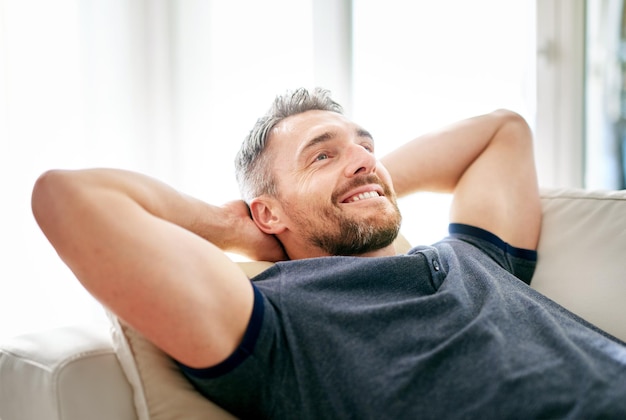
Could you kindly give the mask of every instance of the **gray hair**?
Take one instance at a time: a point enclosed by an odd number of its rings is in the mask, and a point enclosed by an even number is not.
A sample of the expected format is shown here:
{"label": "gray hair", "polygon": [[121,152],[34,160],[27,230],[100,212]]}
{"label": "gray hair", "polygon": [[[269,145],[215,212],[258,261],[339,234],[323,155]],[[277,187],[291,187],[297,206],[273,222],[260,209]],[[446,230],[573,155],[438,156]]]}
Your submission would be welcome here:
{"label": "gray hair", "polygon": [[281,121],[291,116],[312,110],[319,110],[343,113],[342,107],[331,98],[329,91],[321,88],[316,88],[311,92],[303,88],[292,91],[288,91],[283,95],[276,97],[271,107],[263,117],[259,118],[250,132],[245,138],[237,155],[235,161],[236,176],[243,199],[249,203],[252,199],[263,194],[277,196],[276,184],[265,151],[271,131]]}

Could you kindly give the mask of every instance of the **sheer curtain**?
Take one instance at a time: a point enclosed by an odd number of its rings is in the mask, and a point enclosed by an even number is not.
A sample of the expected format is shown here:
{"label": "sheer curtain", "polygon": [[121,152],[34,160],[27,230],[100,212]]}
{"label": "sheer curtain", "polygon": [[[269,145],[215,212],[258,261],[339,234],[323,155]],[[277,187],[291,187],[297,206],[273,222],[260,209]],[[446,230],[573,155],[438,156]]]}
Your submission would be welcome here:
{"label": "sheer curtain", "polygon": [[[355,0],[275,0],[259,2],[252,0],[134,0],[0,0],[0,187],[2,191],[0,226],[0,338],[65,324],[102,319],[102,309],[85,293],[37,228],[30,210],[30,193],[37,176],[49,168],[117,167],[144,172],[216,205],[238,197],[232,169],[233,158],[240,141],[276,94],[298,86],[328,86],[346,107],[348,114],[374,133],[381,153],[437,125],[500,107],[510,107],[533,119],[534,83],[529,52],[534,45],[532,8],[526,0],[510,1],[506,7],[497,0],[391,1]],[[422,196],[402,203],[406,229],[418,233],[406,235],[415,243],[438,239],[445,227],[445,197]],[[437,221],[415,225],[416,213]],[[503,17],[494,23],[493,12]]]}
{"label": "sheer curtain", "polygon": [[2,191],[0,250],[0,338],[59,325],[102,318],[101,308],[85,293],[37,228],[30,209],[30,193],[37,176],[49,168],[117,167],[144,172],[210,202],[218,204],[238,197],[231,164],[239,143],[275,94],[296,86],[314,85],[312,0],[233,1],[103,0],[0,0],[0,187]]}

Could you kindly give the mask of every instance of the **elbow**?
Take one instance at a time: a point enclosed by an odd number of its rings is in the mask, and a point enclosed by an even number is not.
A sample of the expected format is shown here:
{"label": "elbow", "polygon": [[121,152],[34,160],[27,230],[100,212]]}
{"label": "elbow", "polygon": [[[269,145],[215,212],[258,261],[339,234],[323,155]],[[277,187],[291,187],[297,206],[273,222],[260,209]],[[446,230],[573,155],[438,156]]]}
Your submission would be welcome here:
{"label": "elbow", "polygon": [[530,127],[528,123],[524,117],[518,113],[514,111],[507,109],[499,109],[495,111],[494,110],[494,114],[499,117],[502,121],[503,126],[510,126],[518,129],[522,131],[530,132]]}
{"label": "elbow", "polygon": [[33,188],[31,198],[31,208],[36,221],[45,233],[52,220],[56,219],[56,215],[60,210],[60,205],[64,200],[62,191],[65,189],[63,185],[67,183],[66,179],[68,171],[56,170],[49,170],[40,175],[36,181]]}
{"label": "elbow", "polygon": [[499,130],[500,137],[506,140],[509,144],[514,143],[523,148],[533,148],[533,135],[530,127],[526,119],[516,112],[506,109],[501,109],[494,111],[494,115],[501,119],[501,124]]}
{"label": "elbow", "polygon": [[51,194],[50,190],[55,188],[53,186],[58,171],[54,170],[49,170],[40,175],[34,184],[31,196],[31,207],[33,214],[38,222],[43,214],[45,214],[45,209],[48,205],[48,201],[50,200]]}

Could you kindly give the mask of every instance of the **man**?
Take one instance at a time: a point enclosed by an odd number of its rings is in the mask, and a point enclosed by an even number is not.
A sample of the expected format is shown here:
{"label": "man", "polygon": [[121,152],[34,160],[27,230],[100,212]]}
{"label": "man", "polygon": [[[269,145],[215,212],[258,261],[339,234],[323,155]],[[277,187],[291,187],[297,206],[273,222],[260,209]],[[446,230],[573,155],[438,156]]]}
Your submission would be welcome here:
{"label": "man", "polygon": [[[541,217],[530,130],[520,115],[503,110],[472,118],[418,138],[378,161],[374,153],[374,139],[364,128],[348,120],[326,91],[301,89],[277,98],[268,114],[258,121],[237,155],[237,175],[245,200],[215,207],[183,194],[140,174],[108,169],[48,172],[39,179],[33,193],[33,212],[47,237],[84,286],[105,305],[175,359],[196,389],[242,418],[448,418],[452,417],[533,418],[618,416],[626,413],[626,352],[623,345],[527,287],[534,269]],[[401,222],[395,197],[426,190],[452,193],[450,236],[432,247],[417,247],[406,255],[396,255],[393,243]],[[223,251],[239,252],[254,259],[281,261],[250,281]]]}

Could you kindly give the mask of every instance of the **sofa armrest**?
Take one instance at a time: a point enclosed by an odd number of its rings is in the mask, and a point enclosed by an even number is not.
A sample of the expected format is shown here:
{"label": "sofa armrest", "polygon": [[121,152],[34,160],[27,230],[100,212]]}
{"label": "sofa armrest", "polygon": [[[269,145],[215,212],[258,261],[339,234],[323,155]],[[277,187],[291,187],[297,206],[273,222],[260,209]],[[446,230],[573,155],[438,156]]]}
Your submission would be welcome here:
{"label": "sofa armrest", "polygon": [[136,420],[132,391],[119,364],[111,342],[110,325],[90,324],[66,327],[14,337],[0,346],[0,420],[32,419],[57,420],[101,419]]}

